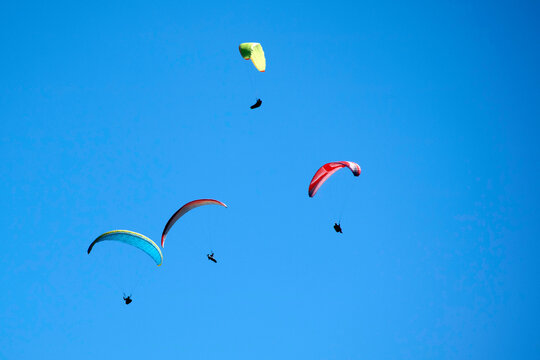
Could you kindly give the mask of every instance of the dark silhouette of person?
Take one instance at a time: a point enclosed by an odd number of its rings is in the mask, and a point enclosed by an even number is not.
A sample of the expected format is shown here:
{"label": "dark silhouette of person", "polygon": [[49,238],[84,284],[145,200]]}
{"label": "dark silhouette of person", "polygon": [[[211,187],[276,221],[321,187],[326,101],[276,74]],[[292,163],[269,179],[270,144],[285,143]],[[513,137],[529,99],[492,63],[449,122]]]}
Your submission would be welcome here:
{"label": "dark silhouette of person", "polygon": [[260,107],[262,103],[262,100],[261,99],[257,99],[256,103],[250,107],[250,109],[254,109]]}
{"label": "dark silhouette of person", "polygon": [[214,257],[214,252],[210,253],[212,254],[207,254],[207,258],[211,261],[214,261],[212,262],[217,263],[217,261]]}
{"label": "dark silhouette of person", "polygon": [[334,230],[339,233],[342,233],[342,230],[340,224],[336,223],[334,225]]}
{"label": "dark silhouette of person", "polygon": [[125,301],[126,305],[128,305],[132,302],[131,295],[130,295],[126,297],[124,293],[123,300]]}

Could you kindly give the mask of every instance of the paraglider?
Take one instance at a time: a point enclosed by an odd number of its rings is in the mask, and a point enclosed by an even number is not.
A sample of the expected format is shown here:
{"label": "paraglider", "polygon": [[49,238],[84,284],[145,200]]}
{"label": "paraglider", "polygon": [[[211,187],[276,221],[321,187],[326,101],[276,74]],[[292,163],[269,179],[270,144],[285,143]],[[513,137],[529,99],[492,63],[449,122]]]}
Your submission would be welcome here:
{"label": "paraglider", "polygon": [[207,258],[211,261],[214,261],[212,262],[217,263],[217,261],[214,257],[214,252],[210,253],[212,254],[207,254]]}
{"label": "paraglider", "polygon": [[138,248],[152,258],[159,267],[162,264],[163,258],[162,254],[158,246],[149,238],[141,234],[126,230],[114,230],[102,234],[91,243],[87,251],[89,255],[93,248],[98,243],[105,241],[118,241]]}
{"label": "paraglider", "polygon": [[[162,264],[163,258],[161,251],[156,243],[144,235],[134,232],[126,230],[113,230],[105,233],[96,238],[90,245],[87,251],[89,255],[96,244],[106,241],[117,241],[134,247],[142,251],[150,257],[159,266]],[[128,305],[132,302],[131,293],[128,297],[124,292],[123,299],[126,305]]]}
{"label": "paraglider", "polygon": [[161,241],[161,246],[164,247],[164,243],[167,235],[172,226],[176,223],[177,220],[191,210],[198,207],[206,205],[219,205],[227,208],[227,205],[219,201],[211,199],[200,199],[189,202],[184,205],[176,212],[173,215],[168,221],[163,231]]}
{"label": "paraglider", "polygon": [[[319,168],[313,177],[309,185],[308,193],[309,197],[313,197],[328,178],[334,174],[334,173],[343,168],[349,168],[355,177],[359,176],[361,172],[360,166],[356,163],[348,161],[341,161],[337,162],[331,162],[326,164]],[[334,230],[338,233],[342,233],[340,222],[334,223]]]}
{"label": "paraglider", "polygon": [[[242,57],[246,60],[251,60],[256,69],[260,72],[265,72],[266,68],[266,60],[264,52],[260,43],[252,42],[244,43],[239,45],[239,50]],[[255,109],[261,106],[262,102],[261,99],[257,99],[256,103],[249,108],[251,109]]]}
{"label": "paraglider", "polygon": [[250,106],[250,109],[254,109],[260,107],[262,103],[261,99],[258,99],[254,105]]}

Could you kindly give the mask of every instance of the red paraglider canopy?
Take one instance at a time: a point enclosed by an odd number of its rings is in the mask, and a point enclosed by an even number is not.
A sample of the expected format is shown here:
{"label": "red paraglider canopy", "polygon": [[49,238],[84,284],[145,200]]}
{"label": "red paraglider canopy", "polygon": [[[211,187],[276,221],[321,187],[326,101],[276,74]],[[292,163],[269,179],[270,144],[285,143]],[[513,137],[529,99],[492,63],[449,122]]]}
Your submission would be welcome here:
{"label": "red paraglider canopy", "polygon": [[324,165],[316,172],[311,181],[309,187],[309,197],[313,197],[318,190],[327,179],[337,171],[343,168],[348,167],[352,172],[354,176],[359,176],[361,172],[360,166],[356,163],[348,161],[341,161],[337,162],[331,162]]}
{"label": "red paraglider canopy", "polygon": [[180,208],[169,220],[166,225],[163,231],[161,241],[161,246],[164,247],[164,242],[168,232],[178,219],[191,210],[197,207],[205,205],[219,205],[227,208],[227,205],[219,201],[211,199],[198,199],[200,200],[195,200],[187,203]]}

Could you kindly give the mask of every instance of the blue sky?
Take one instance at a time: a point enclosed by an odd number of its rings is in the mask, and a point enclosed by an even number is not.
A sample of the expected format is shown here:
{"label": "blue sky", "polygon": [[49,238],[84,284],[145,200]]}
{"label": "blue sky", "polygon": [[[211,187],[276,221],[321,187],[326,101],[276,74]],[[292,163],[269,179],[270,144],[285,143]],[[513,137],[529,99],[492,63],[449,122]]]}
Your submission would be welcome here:
{"label": "blue sky", "polygon": [[[538,182],[540,167],[538,144],[540,87],[539,4],[532,1],[292,2],[110,2],[20,2],[0,3],[0,122],[0,188],[2,241],[0,255],[0,359],[100,358],[271,359],[534,359],[540,355]],[[190,212],[170,231],[160,269],[141,253],[122,245],[104,244],[88,256],[85,249],[98,234],[115,229],[130,229],[158,241],[166,221],[184,202],[208,196],[226,202],[230,208],[206,207]],[[359,179],[344,171],[335,175],[312,200],[307,195],[308,181],[320,165],[337,160],[357,161],[363,169]],[[267,73],[260,74],[238,54],[239,42],[261,41],[267,57]],[[133,291],[134,303],[125,307],[121,298],[123,290]],[[332,226],[342,212],[343,235],[334,234]],[[258,95],[264,100],[260,110],[248,110]],[[213,249],[220,263],[209,263],[204,254]]]}

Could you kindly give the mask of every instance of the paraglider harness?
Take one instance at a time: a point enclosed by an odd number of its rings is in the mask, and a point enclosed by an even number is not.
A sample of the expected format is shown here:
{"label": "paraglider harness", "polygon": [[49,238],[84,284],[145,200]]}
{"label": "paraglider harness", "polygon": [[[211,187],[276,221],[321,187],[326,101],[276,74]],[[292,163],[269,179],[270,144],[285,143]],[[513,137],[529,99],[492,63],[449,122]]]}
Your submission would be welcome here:
{"label": "paraglider harness", "polygon": [[250,106],[250,109],[254,109],[260,107],[262,103],[262,100],[261,99],[257,99],[256,103],[254,105]]}
{"label": "paraglider harness", "polygon": [[217,261],[214,257],[214,252],[211,252],[211,254],[207,254],[207,258],[211,261],[214,261],[212,262],[217,263]]}
{"label": "paraglider harness", "polygon": [[130,295],[126,297],[124,292],[123,300],[125,301],[126,305],[128,305],[132,302],[131,295],[132,297],[131,293]]}
{"label": "paraglider harness", "polygon": [[342,229],[341,228],[340,223],[335,223],[334,226],[334,230],[339,233],[342,233]]}

